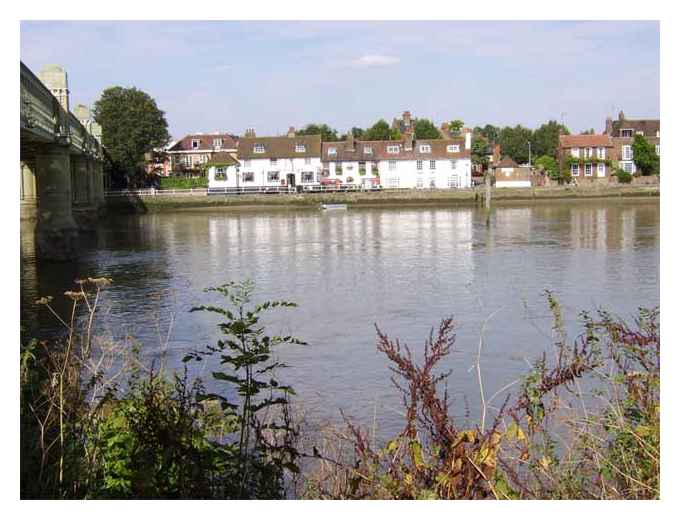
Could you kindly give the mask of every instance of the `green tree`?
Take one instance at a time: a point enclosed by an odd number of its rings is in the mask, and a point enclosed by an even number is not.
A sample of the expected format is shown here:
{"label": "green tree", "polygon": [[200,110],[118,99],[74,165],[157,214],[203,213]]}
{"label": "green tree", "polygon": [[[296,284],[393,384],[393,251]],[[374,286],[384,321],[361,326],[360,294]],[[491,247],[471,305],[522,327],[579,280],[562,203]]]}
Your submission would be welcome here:
{"label": "green tree", "polygon": [[303,129],[296,131],[296,135],[321,135],[322,141],[338,141],[339,139],[337,130],[333,129],[329,125],[325,124],[307,124]]}
{"label": "green tree", "polygon": [[471,150],[472,164],[481,165],[485,171],[488,168],[489,142],[487,138],[482,135],[475,133],[472,139]]}
{"label": "green tree", "polygon": [[518,125],[514,127],[505,127],[501,130],[498,141],[501,146],[502,154],[509,156],[516,162],[520,164],[528,162],[529,154],[529,142],[532,137],[532,130]]}
{"label": "green tree", "polygon": [[655,175],[659,175],[660,171],[660,161],[659,157],[656,153],[654,145],[650,144],[642,135],[636,135],[632,144],[633,158],[636,167],[643,176]]}
{"label": "green tree", "polygon": [[501,129],[499,127],[487,124],[488,125],[484,125],[484,128],[478,127],[479,132],[482,136],[486,137],[489,143],[495,144],[499,142],[500,137],[501,133]]}
{"label": "green tree", "polygon": [[536,168],[546,173],[551,179],[555,180],[559,180],[560,176],[559,166],[557,161],[554,157],[547,155],[542,155],[536,160],[534,164]]}
{"label": "green tree", "polygon": [[556,158],[559,141],[559,137],[560,133],[568,135],[570,131],[563,125],[554,120],[550,120],[534,131],[531,139],[532,145],[532,153],[536,156],[548,156]]}
{"label": "green tree", "polygon": [[95,102],[93,112],[95,120],[102,128],[102,139],[113,164],[112,172],[115,177],[121,175],[130,178],[141,174],[145,154],[166,145],[170,138],[164,112],[159,109],[154,99],[146,93],[133,87],[127,88],[116,86],[103,91],[99,100]]}
{"label": "green tree", "polygon": [[415,139],[437,139],[441,138],[441,134],[435,125],[428,119],[418,119],[414,126]]}
{"label": "green tree", "polygon": [[388,123],[384,119],[380,119],[371,127],[367,129],[363,136],[363,138],[369,141],[386,140],[393,140],[401,138],[398,130],[392,129]]}
{"label": "green tree", "polygon": [[459,119],[457,119],[449,122],[448,126],[449,130],[453,133],[460,133],[464,125],[463,121]]}

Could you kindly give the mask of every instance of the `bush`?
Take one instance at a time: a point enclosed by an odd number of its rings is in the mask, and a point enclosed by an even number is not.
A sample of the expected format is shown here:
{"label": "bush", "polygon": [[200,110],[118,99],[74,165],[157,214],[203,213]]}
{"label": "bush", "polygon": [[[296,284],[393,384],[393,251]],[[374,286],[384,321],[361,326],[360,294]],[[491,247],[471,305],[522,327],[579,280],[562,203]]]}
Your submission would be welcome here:
{"label": "bush", "polygon": [[620,168],[617,168],[614,174],[616,177],[619,183],[626,184],[627,184],[631,183],[633,178],[632,174],[629,173]]}
{"label": "bush", "polygon": [[160,189],[180,189],[203,188],[208,188],[208,177],[160,177]]}

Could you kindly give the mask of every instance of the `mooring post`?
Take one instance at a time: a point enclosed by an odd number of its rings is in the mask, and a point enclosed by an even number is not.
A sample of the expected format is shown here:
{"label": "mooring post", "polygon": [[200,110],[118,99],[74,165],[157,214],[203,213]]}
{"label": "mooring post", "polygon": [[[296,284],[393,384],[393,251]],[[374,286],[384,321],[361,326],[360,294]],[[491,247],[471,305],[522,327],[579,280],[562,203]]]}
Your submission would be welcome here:
{"label": "mooring post", "polygon": [[490,224],[491,199],[491,177],[489,172],[487,171],[485,178],[485,195],[484,204],[486,216],[486,223],[488,227]]}

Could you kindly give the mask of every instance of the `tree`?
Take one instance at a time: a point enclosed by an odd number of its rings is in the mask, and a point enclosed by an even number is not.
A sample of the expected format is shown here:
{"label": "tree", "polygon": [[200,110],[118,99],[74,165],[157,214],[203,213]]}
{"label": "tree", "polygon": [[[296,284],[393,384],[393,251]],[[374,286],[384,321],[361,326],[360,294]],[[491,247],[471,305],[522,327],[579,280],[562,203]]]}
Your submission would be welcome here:
{"label": "tree", "polygon": [[471,148],[472,163],[476,165],[481,165],[483,170],[486,170],[488,166],[489,144],[488,139],[482,135],[475,133],[472,139]]}
{"label": "tree", "polygon": [[529,154],[529,142],[532,137],[532,130],[518,125],[514,127],[505,127],[500,131],[499,142],[501,146],[503,154],[509,156],[515,161],[520,164],[528,162]]}
{"label": "tree", "polygon": [[337,130],[333,129],[327,124],[307,124],[303,129],[296,131],[296,135],[321,135],[322,141],[339,141]]}
{"label": "tree", "polygon": [[490,124],[486,124],[483,128],[477,127],[479,129],[479,133],[489,141],[489,143],[495,144],[499,143],[500,134],[501,130],[500,128]]}
{"label": "tree", "polygon": [[441,138],[441,134],[435,125],[428,119],[418,119],[414,126],[415,139],[437,139]]}
{"label": "tree", "polygon": [[401,138],[398,130],[392,129],[384,119],[379,119],[373,126],[366,130],[363,136],[364,139],[369,141],[386,140],[393,140]]}
{"label": "tree", "polygon": [[659,157],[656,153],[655,146],[650,143],[642,135],[636,135],[632,144],[633,158],[636,167],[643,176],[655,175],[659,175],[660,171],[660,162]]}
{"label": "tree", "polygon": [[102,142],[111,158],[113,177],[124,176],[129,179],[142,175],[145,153],[164,147],[170,139],[167,122],[163,111],[158,108],[154,99],[146,93],[133,87],[127,88],[116,86],[103,91],[99,100],[95,102],[93,113],[95,120],[102,128]]}
{"label": "tree", "polygon": [[570,131],[563,125],[554,120],[550,120],[534,131],[531,139],[532,147],[532,154],[539,156],[550,156],[556,159],[559,142],[559,137],[560,133],[568,135]]}
{"label": "tree", "polygon": [[559,166],[557,161],[554,157],[547,155],[542,155],[534,163],[537,169],[546,173],[551,179],[556,180],[560,180],[560,175]]}
{"label": "tree", "polygon": [[457,119],[449,122],[448,127],[450,132],[455,133],[460,133],[464,125],[464,124],[463,120]]}

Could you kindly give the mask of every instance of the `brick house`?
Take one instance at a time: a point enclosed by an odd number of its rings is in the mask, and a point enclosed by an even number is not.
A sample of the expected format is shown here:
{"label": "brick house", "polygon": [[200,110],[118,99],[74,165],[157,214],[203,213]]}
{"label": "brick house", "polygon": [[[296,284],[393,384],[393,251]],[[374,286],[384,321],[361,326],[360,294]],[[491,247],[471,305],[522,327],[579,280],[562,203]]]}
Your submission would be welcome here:
{"label": "brick house", "polygon": [[497,188],[510,187],[531,187],[533,183],[533,178],[532,169],[527,166],[520,166],[512,159],[506,156],[501,160],[492,164],[490,167],[495,179],[495,185]]}
{"label": "brick house", "polygon": [[209,163],[214,154],[221,152],[236,154],[238,147],[238,137],[231,134],[214,132],[216,133],[197,133],[187,135],[169,147],[167,153],[170,160],[170,171],[174,174],[196,175],[203,174],[205,166]]}
{"label": "brick house", "polygon": [[618,120],[612,120],[611,116],[606,119],[605,134],[612,139],[614,150],[614,159],[619,167],[625,171],[632,174],[636,173],[636,167],[633,160],[633,154],[632,145],[636,135],[643,135],[647,141],[655,146],[656,154],[660,155],[660,119],[627,119],[622,110],[618,115]]}
{"label": "brick house", "polygon": [[581,135],[560,135],[558,147],[558,162],[561,170],[569,169],[573,181],[578,184],[593,182],[609,182],[611,175],[616,166],[617,157],[614,148],[614,141],[609,135],[593,134],[583,134]]}

